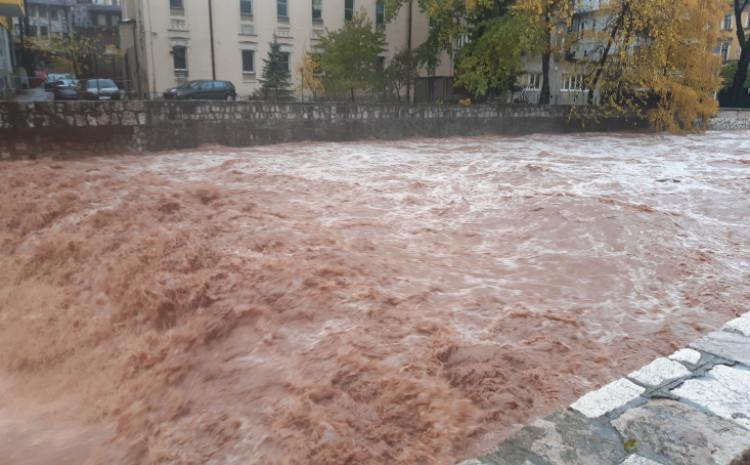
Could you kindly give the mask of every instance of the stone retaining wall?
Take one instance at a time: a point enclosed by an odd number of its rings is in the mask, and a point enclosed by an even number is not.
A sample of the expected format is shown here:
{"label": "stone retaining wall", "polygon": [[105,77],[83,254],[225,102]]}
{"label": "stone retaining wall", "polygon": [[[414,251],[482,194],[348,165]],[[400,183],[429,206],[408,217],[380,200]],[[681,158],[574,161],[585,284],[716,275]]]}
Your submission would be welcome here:
{"label": "stone retaining wall", "polygon": [[711,122],[710,129],[717,130],[750,130],[750,109],[740,109],[724,108],[719,111],[719,113]]}
{"label": "stone retaining wall", "polygon": [[[298,141],[333,141],[492,134],[524,134],[538,132],[561,132],[581,130],[584,126],[569,118],[569,108],[559,107],[478,105],[468,108],[449,105],[418,105],[414,106],[337,104],[275,104],[251,102],[159,101],[127,101],[123,102],[66,102],[0,103],[0,155],[1,159],[150,151],[192,148],[205,144],[240,146]],[[599,122],[589,129],[631,129],[637,126],[636,122],[622,119]]]}

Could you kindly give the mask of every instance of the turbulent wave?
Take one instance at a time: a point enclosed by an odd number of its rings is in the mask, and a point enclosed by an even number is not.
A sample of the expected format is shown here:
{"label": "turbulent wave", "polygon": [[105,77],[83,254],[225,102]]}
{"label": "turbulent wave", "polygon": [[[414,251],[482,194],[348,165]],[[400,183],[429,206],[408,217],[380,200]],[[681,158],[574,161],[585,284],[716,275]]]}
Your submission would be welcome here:
{"label": "turbulent wave", "polygon": [[750,171],[746,133],[732,132],[690,137],[643,135],[543,135],[520,138],[493,137],[372,143],[280,145],[236,151],[216,147],[189,153],[0,163],[0,454],[10,465],[31,464],[452,464],[484,451],[526,422],[573,401],[578,395],[676,348],[747,309],[750,296]]}

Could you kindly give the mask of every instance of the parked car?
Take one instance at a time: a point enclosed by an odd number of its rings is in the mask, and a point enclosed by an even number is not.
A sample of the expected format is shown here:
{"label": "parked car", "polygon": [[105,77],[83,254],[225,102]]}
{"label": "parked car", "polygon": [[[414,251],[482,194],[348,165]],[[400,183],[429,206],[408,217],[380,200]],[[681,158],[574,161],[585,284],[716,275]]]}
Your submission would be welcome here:
{"label": "parked car", "polygon": [[163,94],[165,99],[196,99],[219,100],[235,100],[237,96],[234,85],[229,81],[198,80],[191,81],[183,85],[166,90]]}
{"label": "parked car", "polygon": [[82,99],[99,100],[119,100],[123,98],[124,92],[120,89],[118,87],[114,81],[110,79],[90,79],[85,81],[82,87],[81,93]]}
{"label": "parked car", "polygon": [[79,94],[76,86],[69,85],[65,80],[59,80],[52,89],[53,94],[56,101],[61,100],[79,100]]}
{"label": "parked car", "polygon": [[57,86],[59,81],[64,81],[67,86],[77,87],[79,84],[74,74],[56,73],[50,73],[44,82],[44,86],[45,90],[53,90]]}

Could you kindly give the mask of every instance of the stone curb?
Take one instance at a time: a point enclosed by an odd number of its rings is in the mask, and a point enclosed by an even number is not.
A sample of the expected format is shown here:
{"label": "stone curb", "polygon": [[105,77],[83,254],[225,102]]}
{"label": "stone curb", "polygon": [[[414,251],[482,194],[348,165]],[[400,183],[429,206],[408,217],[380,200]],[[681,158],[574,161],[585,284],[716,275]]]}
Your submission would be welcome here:
{"label": "stone curb", "polygon": [[721,330],[713,332],[666,357],[659,357],[644,367],[583,396],[566,409],[531,423],[485,456],[463,462],[458,465],[747,465],[739,458],[750,451],[750,312],[727,323]]}

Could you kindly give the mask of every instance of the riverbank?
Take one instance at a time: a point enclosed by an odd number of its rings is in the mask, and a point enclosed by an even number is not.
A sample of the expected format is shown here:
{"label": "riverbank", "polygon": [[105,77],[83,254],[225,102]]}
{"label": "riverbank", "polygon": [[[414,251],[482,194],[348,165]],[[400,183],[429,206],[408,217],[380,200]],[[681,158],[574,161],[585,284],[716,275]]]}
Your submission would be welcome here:
{"label": "riverbank", "polygon": [[670,355],[658,358],[649,364],[582,397],[565,410],[535,421],[482,458],[465,461],[461,465],[634,465],[750,465],[750,312]]}

